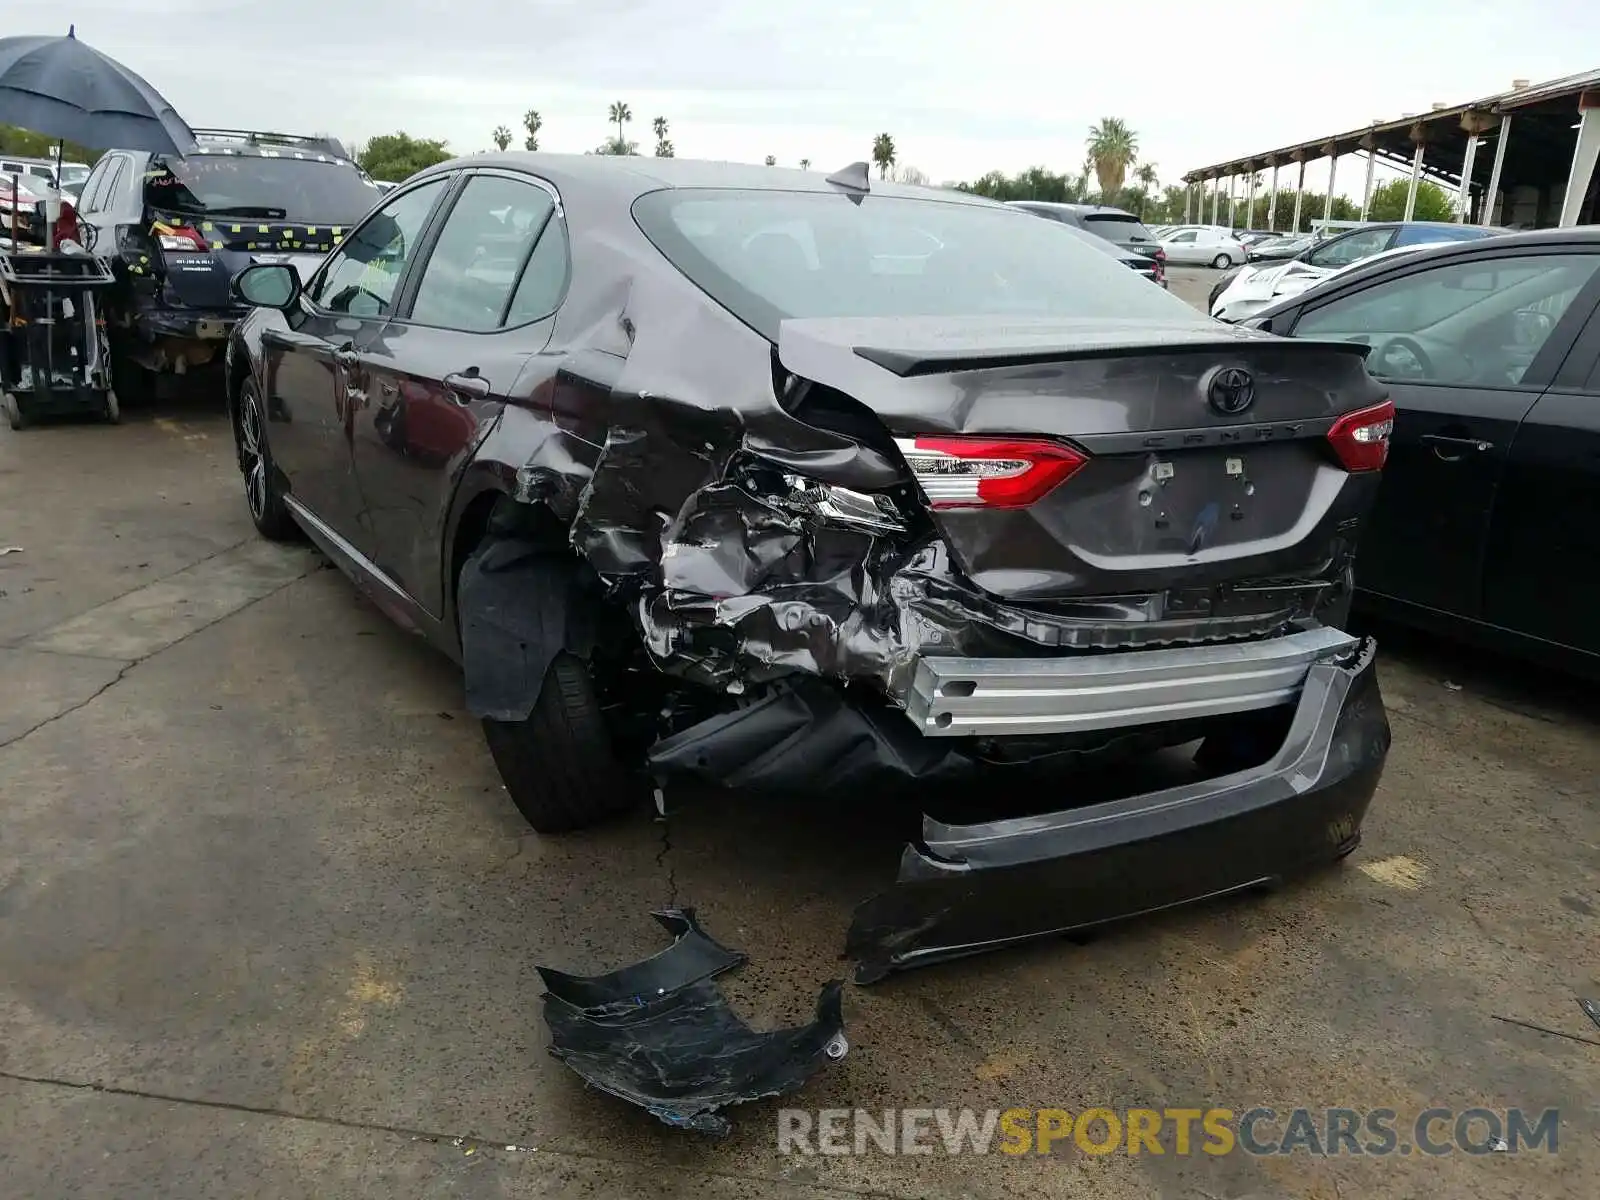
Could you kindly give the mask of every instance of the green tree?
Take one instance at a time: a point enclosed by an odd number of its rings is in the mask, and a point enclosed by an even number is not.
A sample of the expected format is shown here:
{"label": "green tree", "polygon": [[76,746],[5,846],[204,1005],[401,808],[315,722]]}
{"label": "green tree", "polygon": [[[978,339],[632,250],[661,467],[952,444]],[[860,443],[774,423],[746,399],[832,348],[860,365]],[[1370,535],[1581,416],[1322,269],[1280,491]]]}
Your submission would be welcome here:
{"label": "green tree", "polygon": [[776,165],[776,157],[772,155],[767,155],[764,161],[766,166],[771,167]]}
{"label": "green tree", "polygon": [[609,119],[617,128],[614,144],[625,143],[624,124],[633,120],[633,115],[626,102],[617,102],[610,105],[609,110]]}
{"label": "green tree", "polygon": [[[1400,178],[1374,188],[1368,214],[1370,221],[1397,221],[1403,219],[1410,183],[1409,178]],[[1440,186],[1428,180],[1419,180],[1412,219],[1420,221],[1454,221],[1456,213],[1452,197]]]}
{"label": "green tree", "polygon": [[1033,166],[1011,178],[998,170],[990,172],[969,183],[957,183],[956,189],[1002,201],[1031,200],[1060,203],[1076,202],[1084,198],[1084,189],[1077,180],[1053,172],[1042,166]]}
{"label": "green tree", "polygon": [[[54,159],[56,139],[11,125],[0,124],[0,152],[11,156]],[[92,164],[99,158],[100,151],[66,141],[62,146],[62,160]]]}
{"label": "green tree", "polygon": [[659,116],[653,119],[652,125],[657,141],[654,156],[667,158],[674,157],[674,147],[668,136],[669,130],[669,123],[665,117]]}
{"label": "green tree", "polygon": [[889,171],[896,161],[896,150],[894,140],[890,133],[881,133],[874,138],[872,153],[872,158],[880,170],[880,178],[886,179]]}
{"label": "green tree", "polygon": [[799,161],[799,168],[803,171],[809,170],[811,160],[808,158],[801,158]]}
{"label": "green tree", "polygon": [[542,118],[538,110],[530,110],[523,115],[522,126],[528,132],[523,145],[527,151],[535,151],[539,150],[538,134],[542,127]]}
{"label": "green tree", "polygon": [[504,152],[508,147],[512,139],[512,133],[508,127],[500,124],[493,132],[492,139],[498,150]]}
{"label": "green tree", "polygon": [[1145,216],[1145,209],[1150,193],[1158,185],[1158,176],[1155,164],[1145,163],[1140,165],[1134,173],[1134,177],[1140,185],[1142,190],[1140,195],[1138,212],[1142,220]]}
{"label": "green tree", "polygon": [[401,181],[413,174],[450,158],[451,154],[444,140],[417,139],[402,131],[372,138],[356,156],[358,164],[376,179]]}
{"label": "green tree", "polygon": [[1120,191],[1129,170],[1136,163],[1138,149],[1137,136],[1121,118],[1107,117],[1090,128],[1086,144],[1088,156],[1100,185],[1102,200],[1109,203]]}

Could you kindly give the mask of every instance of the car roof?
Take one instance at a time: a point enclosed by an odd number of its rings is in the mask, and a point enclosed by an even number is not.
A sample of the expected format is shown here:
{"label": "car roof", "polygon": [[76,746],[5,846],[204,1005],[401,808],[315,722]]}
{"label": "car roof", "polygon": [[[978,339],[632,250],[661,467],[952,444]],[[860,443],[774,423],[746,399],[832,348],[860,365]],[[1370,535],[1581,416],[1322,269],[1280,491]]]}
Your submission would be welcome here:
{"label": "car roof", "polygon": [[[450,160],[418,173],[413,180],[436,174],[473,168],[497,168],[534,174],[556,186],[559,192],[570,184],[592,193],[609,193],[611,198],[627,200],[662,189],[723,189],[844,194],[847,190],[827,182],[826,172],[704,160],[587,154],[574,155],[521,151],[479,153]],[[957,190],[907,185],[871,178],[869,194],[1005,208],[993,200]]]}
{"label": "car roof", "polygon": [[1007,202],[1013,206],[1028,206],[1068,212],[1080,215],[1113,215],[1130,217],[1137,219],[1133,213],[1113,206],[1076,203],[1023,200]]}

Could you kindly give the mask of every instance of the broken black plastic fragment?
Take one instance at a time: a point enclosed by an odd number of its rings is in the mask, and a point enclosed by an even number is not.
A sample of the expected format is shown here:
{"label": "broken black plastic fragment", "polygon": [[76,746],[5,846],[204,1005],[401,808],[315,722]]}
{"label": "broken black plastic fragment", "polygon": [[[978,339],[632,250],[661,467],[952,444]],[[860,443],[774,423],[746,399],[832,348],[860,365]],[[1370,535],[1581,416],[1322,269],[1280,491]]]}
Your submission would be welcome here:
{"label": "broken black plastic fragment", "polygon": [[747,961],[743,954],[723,947],[699,928],[692,909],[669,909],[652,914],[676,939],[671,947],[648,959],[600,976],[583,977],[538,967],[545,986],[544,1015],[552,1036],[550,1051],[594,1087],[643,1107],[666,1124],[724,1136],[732,1126],[719,1111],[732,1105],[795,1091],[828,1061],[842,1058],[848,1049],[842,1018],[842,980],[825,984],[811,1024],[765,1033],[754,1032],[728,1006],[713,978]]}

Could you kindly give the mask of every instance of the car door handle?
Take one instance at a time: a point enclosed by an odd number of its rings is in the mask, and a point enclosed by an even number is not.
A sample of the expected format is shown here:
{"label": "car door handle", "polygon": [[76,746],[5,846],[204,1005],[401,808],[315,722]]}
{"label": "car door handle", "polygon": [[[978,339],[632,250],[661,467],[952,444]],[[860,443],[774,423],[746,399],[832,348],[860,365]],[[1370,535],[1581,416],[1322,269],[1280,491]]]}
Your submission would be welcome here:
{"label": "car door handle", "polygon": [[444,377],[442,382],[444,387],[458,403],[467,403],[472,400],[486,398],[491,392],[491,382],[474,371],[470,373],[462,372],[452,373]]}
{"label": "car door handle", "polygon": [[1494,449],[1494,443],[1485,440],[1463,437],[1456,437],[1434,434],[1423,435],[1419,440],[1436,448],[1446,448],[1456,450],[1472,450],[1483,453]]}

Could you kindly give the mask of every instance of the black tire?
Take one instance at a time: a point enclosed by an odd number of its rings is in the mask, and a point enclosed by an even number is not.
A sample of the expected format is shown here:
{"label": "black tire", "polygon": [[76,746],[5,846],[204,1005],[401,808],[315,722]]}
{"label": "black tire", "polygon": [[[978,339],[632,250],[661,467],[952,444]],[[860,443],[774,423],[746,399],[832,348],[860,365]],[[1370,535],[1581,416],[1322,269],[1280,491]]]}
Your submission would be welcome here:
{"label": "black tire", "polygon": [[549,665],[538,701],[527,719],[519,722],[482,721],[486,742],[511,799],[532,828],[542,834],[565,833],[597,825],[635,806],[645,796],[646,782],[642,775],[629,771],[617,757],[590,671],[582,659],[563,651]]}
{"label": "black tire", "polygon": [[107,390],[105,405],[102,411],[102,419],[109,424],[120,424],[121,414],[119,399],[115,390]]}
{"label": "black tire", "polygon": [[1230,254],[1224,253],[1220,253],[1213,259],[1211,264],[1213,268],[1225,270],[1229,268],[1234,264]]}
{"label": "black tire", "polygon": [[237,457],[245,484],[246,501],[255,527],[262,536],[273,541],[290,541],[299,538],[298,528],[284,503],[280,477],[272,461],[266,431],[267,425],[255,384],[247,380],[241,388],[235,412],[234,431]]}

